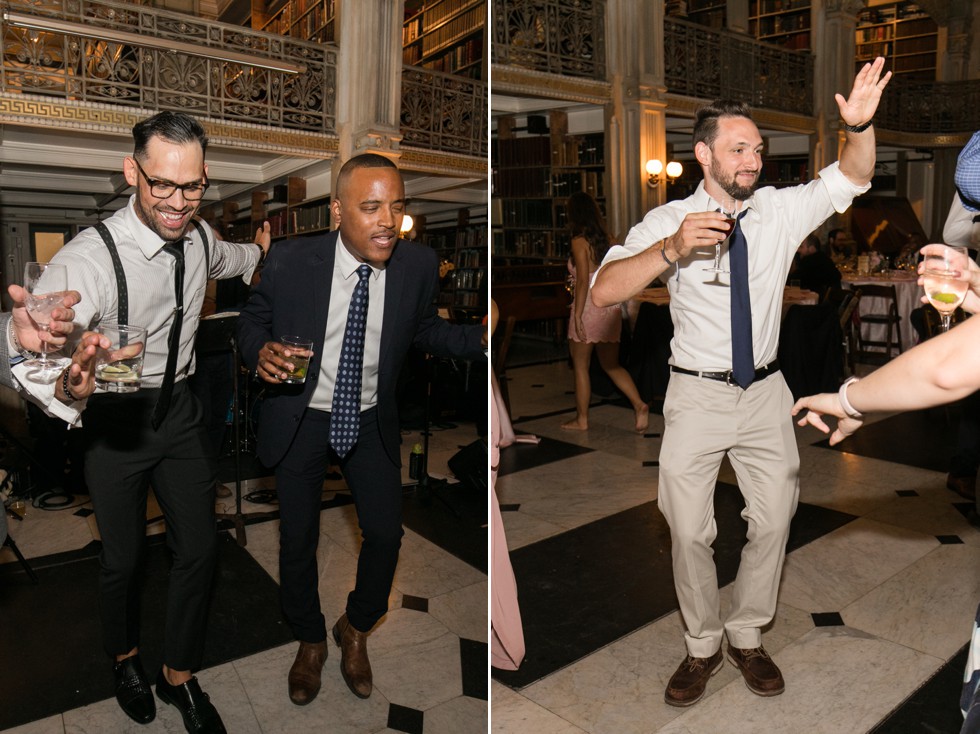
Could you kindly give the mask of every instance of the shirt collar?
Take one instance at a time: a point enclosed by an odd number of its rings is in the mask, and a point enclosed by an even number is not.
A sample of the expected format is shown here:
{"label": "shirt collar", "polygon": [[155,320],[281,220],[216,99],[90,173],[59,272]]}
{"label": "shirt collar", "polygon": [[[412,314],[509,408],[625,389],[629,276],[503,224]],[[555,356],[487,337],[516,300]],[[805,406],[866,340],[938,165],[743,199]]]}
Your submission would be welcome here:
{"label": "shirt collar", "polygon": [[356,274],[358,267],[363,264],[367,264],[371,269],[371,275],[376,281],[384,270],[375,267],[369,263],[362,263],[355,258],[344,245],[338,230],[336,257],[336,265],[340,269],[342,277],[346,280],[352,277]]}
{"label": "shirt collar", "polygon": [[[145,224],[140,219],[135,210],[135,202],[136,194],[131,196],[125,212],[125,221],[132,236],[144,257],[148,260],[152,259],[167,243]],[[188,229],[183,238],[185,245],[191,241],[190,232],[193,225],[189,225]]]}
{"label": "shirt collar", "polygon": [[[720,204],[713,199],[707,192],[705,187],[703,179],[699,184],[693,196],[693,202],[697,211],[707,211],[709,204],[714,204],[714,207],[720,208]],[[746,210],[755,208],[754,197],[754,192],[753,196],[741,203],[740,213]]]}

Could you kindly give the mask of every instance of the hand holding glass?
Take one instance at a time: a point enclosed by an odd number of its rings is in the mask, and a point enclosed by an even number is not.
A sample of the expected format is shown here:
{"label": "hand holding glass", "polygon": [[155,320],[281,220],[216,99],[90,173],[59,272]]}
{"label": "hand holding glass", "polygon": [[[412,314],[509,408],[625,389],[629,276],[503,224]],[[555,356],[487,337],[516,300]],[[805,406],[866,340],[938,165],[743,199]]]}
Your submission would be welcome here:
{"label": "hand holding glass", "polygon": [[299,336],[283,336],[280,342],[291,354],[285,358],[294,365],[294,370],[287,372],[286,378],[280,381],[284,384],[301,384],[305,382],[312,352],[313,341]]}
{"label": "hand holding glass", "polygon": [[930,245],[929,253],[924,253],[922,281],[927,298],[940,314],[942,331],[948,331],[952,314],[962,303],[966,295],[969,285],[968,281],[960,279],[961,274],[968,273],[969,268],[967,248],[958,246]]}
{"label": "hand holding glass", "polygon": [[127,325],[103,326],[96,330],[108,338],[111,343],[108,349],[99,349],[96,354],[95,363],[95,382],[97,387],[108,392],[126,393],[138,391],[141,385],[141,376],[145,351],[146,329],[139,326]]}
{"label": "hand holding glass", "polygon": [[[737,202],[731,197],[723,197],[721,200],[721,209],[711,211],[720,211],[726,218],[726,222],[728,229],[727,239],[735,229]],[[705,268],[705,271],[717,273],[728,273],[729,270],[721,268],[720,257],[721,259],[721,241],[715,244],[715,256],[713,266]]]}
{"label": "hand holding glass", "polygon": [[[50,332],[50,325],[53,310],[61,306],[67,289],[67,269],[63,264],[28,262],[25,266],[24,287],[27,292],[26,304],[29,315],[42,331]],[[29,368],[28,379],[37,382],[50,382],[61,372],[61,365],[58,361],[49,359],[47,351],[47,342],[42,340],[40,356],[23,363]]]}

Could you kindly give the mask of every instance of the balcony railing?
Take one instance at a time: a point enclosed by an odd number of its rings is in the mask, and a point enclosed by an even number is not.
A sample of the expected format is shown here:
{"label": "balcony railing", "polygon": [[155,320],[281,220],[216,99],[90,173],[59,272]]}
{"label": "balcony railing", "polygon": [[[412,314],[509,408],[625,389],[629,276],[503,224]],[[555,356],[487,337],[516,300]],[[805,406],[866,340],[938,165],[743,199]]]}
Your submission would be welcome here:
{"label": "balcony railing", "polygon": [[402,100],[400,122],[403,145],[487,158],[487,121],[488,95],[486,83],[462,76],[437,72],[413,66],[404,66],[402,76]]}
{"label": "balcony railing", "polygon": [[606,77],[604,36],[605,0],[493,0],[493,28],[492,63],[508,65],[565,76],[582,77],[604,81]]}
{"label": "balcony railing", "polygon": [[[110,41],[64,32],[19,28],[5,22],[0,35],[0,91],[50,96],[90,103],[106,103],[150,109],[179,110],[216,119],[335,134],[336,47],[303,42],[240,27],[114,0],[7,0],[6,10],[69,22],[88,28],[125,32],[164,41],[191,43],[200,48],[200,55]],[[209,52],[229,51],[305,66],[305,72],[297,74],[270,70],[257,65],[206,58]]]}
{"label": "balcony railing", "polygon": [[977,129],[980,109],[980,80],[952,82],[907,81],[894,77],[882,97],[882,106],[875,118],[876,126],[883,129],[908,133],[972,133]]}
{"label": "balcony railing", "polygon": [[787,50],[769,44],[758,42],[737,33],[715,30],[673,17],[664,20],[664,40],[665,82],[669,93],[707,99],[725,98],[745,101],[752,106],[810,116],[813,112],[813,57],[809,53]]}

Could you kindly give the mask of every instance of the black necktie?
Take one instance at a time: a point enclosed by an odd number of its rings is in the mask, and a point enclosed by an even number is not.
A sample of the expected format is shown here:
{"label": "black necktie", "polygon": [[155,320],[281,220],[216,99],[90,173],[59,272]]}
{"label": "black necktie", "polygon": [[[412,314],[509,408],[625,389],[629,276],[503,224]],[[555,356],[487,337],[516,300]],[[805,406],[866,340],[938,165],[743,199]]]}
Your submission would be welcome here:
{"label": "black necktie", "polygon": [[356,269],[359,280],[354,289],[349,309],[335,383],[328,436],[330,444],[340,458],[344,458],[357,441],[359,428],[363,356],[368,305],[370,266],[363,264]]}
{"label": "black necktie", "polygon": [[734,382],[745,390],[753,382],[755,373],[752,338],[752,322],[747,259],[747,244],[741,228],[741,219],[747,212],[743,211],[738,217],[730,239],[729,254],[729,263],[731,274],[730,288],[731,306],[732,362]]}
{"label": "black necktie", "polygon": [[174,276],[175,307],[170,330],[168,336],[168,351],[165,372],[159,395],[151,417],[151,423],[154,430],[158,429],[167,415],[170,405],[176,371],[183,317],[183,291],[184,271],[183,240],[168,243],[164,246],[163,250],[171,254],[175,259]]}

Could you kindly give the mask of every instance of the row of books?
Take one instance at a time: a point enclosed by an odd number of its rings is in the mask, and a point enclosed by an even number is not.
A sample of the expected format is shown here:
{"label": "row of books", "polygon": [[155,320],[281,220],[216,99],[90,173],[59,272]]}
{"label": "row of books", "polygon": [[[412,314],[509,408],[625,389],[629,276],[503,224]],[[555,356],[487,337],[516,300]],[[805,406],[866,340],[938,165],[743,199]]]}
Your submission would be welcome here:
{"label": "row of books", "polygon": [[457,230],[455,242],[457,249],[470,248],[485,248],[487,235],[485,227],[472,228]]}
{"label": "row of books", "polygon": [[533,137],[519,138],[500,140],[497,146],[499,166],[504,167],[522,166],[551,165],[551,139],[547,136],[535,136]]}
{"label": "row of books", "polygon": [[500,200],[500,219],[496,222],[505,227],[534,227],[551,228],[553,224],[553,216],[551,200],[508,200]]}
{"label": "row of books", "polygon": [[474,31],[482,29],[485,23],[486,10],[482,3],[453,18],[431,32],[424,33],[422,41],[423,55],[429,54],[448,44],[453,42]]}
{"label": "row of books", "polygon": [[809,9],[811,5],[810,0],[751,0],[749,8],[749,16],[796,10]]}
{"label": "row of books", "polygon": [[761,180],[763,183],[776,181],[783,182],[801,182],[809,180],[808,171],[809,166],[808,161],[801,159],[799,160],[787,161],[771,160],[763,162]]}
{"label": "row of books", "polygon": [[897,20],[904,20],[928,17],[916,3],[908,2],[901,2],[893,5],[880,6],[867,9],[858,14],[857,19],[858,24],[867,24],[888,23]]}
{"label": "row of books", "polygon": [[762,36],[810,29],[810,20],[808,14],[799,14],[794,16],[777,16],[758,18],[758,27],[757,36]]}
{"label": "row of books", "polygon": [[551,232],[510,232],[505,234],[504,240],[498,252],[495,246],[494,255],[524,257],[561,257],[560,252]]}
{"label": "row of books", "polygon": [[598,171],[582,170],[569,170],[549,173],[549,169],[542,168],[508,170],[494,169],[492,176],[492,189],[494,197],[531,197],[563,199],[575,192],[587,192],[595,198],[603,198],[604,194],[602,173]]}
{"label": "row of books", "polygon": [[455,288],[459,289],[474,290],[478,289],[482,286],[486,272],[484,268],[457,268],[453,273],[453,281]]}
{"label": "row of books", "polygon": [[458,45],[447,48],[445,53],[429,59],[424,59],[421,45],[407,45],[403,50],[403,64],[416,66],[422,65],[435,71],[450,73],[481,61],[483,57],[483,48],[482,37],[473,37]]}

